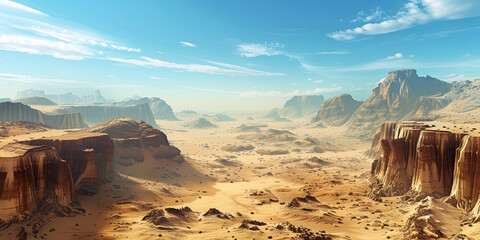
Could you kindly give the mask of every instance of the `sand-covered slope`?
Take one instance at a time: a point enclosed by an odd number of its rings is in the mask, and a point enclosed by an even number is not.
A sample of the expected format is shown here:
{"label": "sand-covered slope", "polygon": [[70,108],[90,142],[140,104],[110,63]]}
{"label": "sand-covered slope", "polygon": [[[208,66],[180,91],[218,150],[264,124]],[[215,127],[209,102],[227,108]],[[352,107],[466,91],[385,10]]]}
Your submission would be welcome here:
{"label": "sand-covered slope", "polygon": [[319,109],[317,114],[312,120],[313,124],[320,121],[325,125],[334,126],[339,126],[345,124],[351,117],[358,108],[362,103],[361,101],[357,101],[352,98],[350,94],[343,94],[326,100],[322,104]]}

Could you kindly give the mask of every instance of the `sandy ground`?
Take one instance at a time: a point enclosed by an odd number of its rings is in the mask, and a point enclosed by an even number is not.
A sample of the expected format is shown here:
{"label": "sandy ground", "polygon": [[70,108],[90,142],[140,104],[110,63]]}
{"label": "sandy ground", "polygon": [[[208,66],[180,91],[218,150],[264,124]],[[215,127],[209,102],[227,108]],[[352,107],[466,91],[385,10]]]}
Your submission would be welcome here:
{"label": "sandy ground", "polygon": [[[286,123],[253,121],[241,121],[217,123],[218,128],[203,130],[185,128],[185,122],[157,121],[167,135],[171,143],[181,149],[188,162],[181,164],[164,161],[155,161],[148,153],[145,162],[130,167],[114,166],[117,173],[114,180],[101,186],[99,193],[92,197],[79,196],[79,200],[86,214],[63,218],[54,218],[42,227],[39,234],[48,239],[290,239],[298,234],[277,226],[288,223],[309,228],[313,232],[324,233],[334,239],[397,239],[406,221],[418,204],[401,202],[399,198],[384,198],[382,203],[372,201],[367,197],[368,187],[367,177],[373,160],[365,154],[372,143],[349,138],[344,127],[326,128],[311,128],[305,120]],[[294,134],[296,141],[263,140],[241,140],[236,137],[256,132],[239,132],[237,128],[240,124],[255,125],[263,132],[269,129],[287,130]],[[190,207],[193,211],[193,217],[183,218],[170,218],[169,224],[157,225],[141,219],[152,209],[163,209],[169,207]],[[452,220],[445,216],[439,216],[444,222],[444,228],[475,235],[479,233],[477,225],[460,227],[460,219]],[[314,145],[293,143],[306,138],[313,138],[333,145],[335,150],[318,153],[312,150]],[[14,136],[18,140],[46,136],[62,135],[65,131],[51,130],[46,132]],[[293,198],[313,195],[319,202],[300,203],[300,206],[288,207]],[[256,149],[229,153],[221,148],[228,145],[252,145]],[[266,223],[255,230],[239,228],[243,220],[254,220]],[[257,153],[258,149],[279,150],[288,150],[288,154],[272,155],[261,155]],[[227,219],[214,216],[203,216],[212,207],[232,217]],[[1,233],[0,239],[11,239],[14,230]],[[2,143],[14,141],[11,137],[2,139]],[[459,211],[454,214],[464,214]]]}

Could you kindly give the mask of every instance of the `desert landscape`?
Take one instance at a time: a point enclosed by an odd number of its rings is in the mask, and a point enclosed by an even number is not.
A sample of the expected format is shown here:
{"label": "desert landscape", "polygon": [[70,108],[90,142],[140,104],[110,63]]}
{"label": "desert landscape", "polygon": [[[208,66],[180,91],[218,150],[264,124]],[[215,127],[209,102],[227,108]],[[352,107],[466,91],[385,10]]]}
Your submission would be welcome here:
{"label": "desert landscape", "polygon": [[374,239],[415,240],[439,239],[468,240],[480,239],[480,114],[479,35],[480,3],[472,0],[324,1],[247,0],[243,1],[191,0],[159,1],[60,1],[0,0],[0,240],[44,240],[189,239],[370,240]]}

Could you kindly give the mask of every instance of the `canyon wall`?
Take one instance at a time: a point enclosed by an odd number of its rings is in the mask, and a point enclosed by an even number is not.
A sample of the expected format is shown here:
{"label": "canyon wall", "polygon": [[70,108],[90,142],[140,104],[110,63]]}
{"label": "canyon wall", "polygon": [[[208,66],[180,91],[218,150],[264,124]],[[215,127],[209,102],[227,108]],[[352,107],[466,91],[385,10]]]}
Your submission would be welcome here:
{"label": "canyon wall", "polygon": [[0,122],[17,122],[24,121],[43,124],[47,125],[53,128],[60,129],[64,129],[83,128],[88,127],[83,120],[81,115],[78,113],[72,113],[52,115],[46,115],[41,112],[21,103],[4,102],[0,104]]}
{"label": "canyon wall", "polygon": [[54,147],[58,152],[62,159],[66,160],[70,167],[76,190],[77,189],[87,185],[93,185],[104,182],[109,182],[112,177],[112,161],[114,150],[114,145],[112,140],[107,134],[82,132],[73,132],[63,136],[30,140],[21,142],[24,144],[35,146],[40,146],[44,145]]}
{"label": "canyon wall", "polygon": [[384,196],[399,196],[407,193],[411,196],[424,196],[429,195],[437,197],[450,196],[449,199],[460,208],[471,212],[476,219],[480,221],[480,136],[473,136],[461,133],[428,129],[428,125],[412,122],[387,122],[382,125],[381,130],[376,136],[372,145],[372,151],[377,153],[380,158],[376,159],[372,165],[371,177],[372,183],[371,197],[376,198]]}
{"label": "canyon wall", "polygon": [[39,208],[45,201],[54,204],[66,205],[74,200],[73,183],[70,169],[66,161],[62,160],[55,149],[49,146],[30,146],[16,143],[4,146],[0,150],[0,218],[3,220],[20,219],[22,213],[27,212],[32,212]]}
{"label": "canyon wall", "polygon": [[145,103],[132,106],[119,107],[117,106],[64,106],[60,111],[65,111],[69,113],[80,113],[84,120],[91,126],[97,125],[109,120],[117,118],[129,118],[146,122],[154,127],[158,128],[151,110],[148,104]]}

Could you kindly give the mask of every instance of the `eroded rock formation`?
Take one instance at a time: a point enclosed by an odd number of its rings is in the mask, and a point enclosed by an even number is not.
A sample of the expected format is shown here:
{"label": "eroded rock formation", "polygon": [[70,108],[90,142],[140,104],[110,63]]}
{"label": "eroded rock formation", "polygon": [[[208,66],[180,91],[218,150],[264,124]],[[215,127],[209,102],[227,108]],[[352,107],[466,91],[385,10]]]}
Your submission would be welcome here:
{"label": "eroded rock formation", "polygon": [[142,121],[137,121],[126,118],[118,118],[106,122],[94,127],[85,130],[86,132],[97,133],[106,133],[113,139],[115,146],[114,161],[121,165],[127,166],[144,161],[146,154],[150,154],[156,159],[168,159],[177,162],[183,162],[184,160],[180,153],[179,149],[169,144],[167,137],[163,132]]}
{"label": "eroded rock formation", "polygon": [[0,216],[1,220],[20,219],[22,213],[35,211],[47,202],[51,204],[67,205],[73,201],[74,197],[72,176],[67,162],[61,159],[57,152],[53,147],[47,146],[30,146],[16,143],[4,146],[0,150]]}
{"label": "eroded rock formation", "polygon": [[159,98],[154,97],[150,98],[144,97],[146,98],[134,99],[118,103],[115,105],[118,106],[122,107],[129,106],[134,106],[140,104],[145,104],[145,103],[149,105],[155,119],[162,120],[166,120],[177,121],[179,120],[175,115],[170,105],[168,104],[163,100]]}
{"label": "eroded rock formation", "polygon": [[344,94],[328,99],[322,103],[318,112],[316,116],[312,120],[312,122],[317,122],[322,121],[326,125],[335,126],[339,126],[345,124],[362,103],[361,101],[357,101],[352,98],[350,94]]}
{"label": "eroded rock formation", "polygon": [[321,95],[303,95],[301,96],[295,96],[288,100],[284,105],[278,112],[280,116],[287,118],[301,118],[307,116],[313,115],[317,112],[325,98]]}
{"label": "eroded rock formation", "polygon": [[21,142],[24,144],[35,146],[50,146],[55,148],[62,159],[65,159],[71,170],[74,183],[77,190],[82,187],[110,181],[112,177],[112,161],[114,150],[114,144],[108,134],[100,133],[92,133],[81,131],[83,132],[73,132],[62,136],[30,140]]}
{"label": "eroded rock formation", "polygon": [[41,112],[21,103],[4,102],[0,104],[0,121],[5,122],[17,122],[24,121],[43,124],[47,125],[53,128],[60,129],[85,128],[87,126],[83,120],[82,116],[78,113],[74,113],[51,115],[46,115]]}

